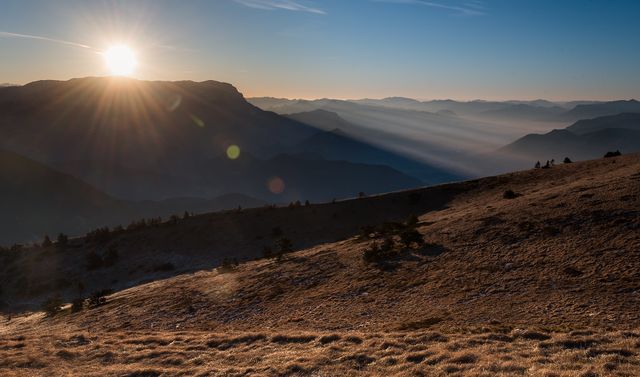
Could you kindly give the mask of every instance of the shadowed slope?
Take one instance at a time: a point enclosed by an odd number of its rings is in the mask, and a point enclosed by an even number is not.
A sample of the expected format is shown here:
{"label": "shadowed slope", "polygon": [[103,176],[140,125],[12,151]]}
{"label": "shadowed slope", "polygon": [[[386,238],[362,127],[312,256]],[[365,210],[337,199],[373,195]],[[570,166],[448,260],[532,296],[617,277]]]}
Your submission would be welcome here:
{"label": "shadowed slope", "polygon": [[[622,375],[636,375],[640,370],[636,355],[640,352],[637,289],[640,283],[639,154],[521,172],[461,183],[324,205],[199,216],[176,224],[121,234],[120,244],[138,242],[139,263],[149,263],[162,247],[193,251],[196,244],[223,245],[199,238],[216,230],[226,241],[264,233],[248,224],[281,224],[282,230],[303,248],[279,261],[272,259],[246,262],[225,272],[205,270],[143,284],[108,296],[105,305],[72,314],[68,309],[49,319],[38,313],[20,315],[0,322],[0,372],[12,376],[38,375],[42,370],[81,373],[85,375],[156,376],[245,374],[271,376],[326,375],[385,375],[402,376],[425,373],[436,376],[521,375],[531,371],[533,375],[576,377],[616,371]],[[420,214],[418,228],[427,243],[423,248],[399,249],[399,254],[386,261],[385,268],[363,261],[362,254],[375,240],[359,236],[330,243],[331,236],[353,234],[344,223],[375,225],[396,218],[411,209]],[[220,225],[223,220],[237,227],[237,234]],[[78,240],[77,249],[66,254],[80,253],[86,247]],[[143,257],[145,244],[156,251]],[[175,244],[167,244],[174,228]],[[119,267],[105,271],[112,277]],[[516,193],[505,198],[506,189]],[[36,256],[38,249],[24,252]],[[128,258],[124,266],[134,265]]]}
{"label": "shadowed slope", "polygon": [[[167,302],[181,291],[187,292],[197,312],[180,320],[181,328],[206,329],[254,329],[265,326],[288,329],[365,329],[375,331],[425,320],[448,326],[498,321],[511,324],[537,324],[548,326],[640,326],[640,318],[635,310],[634,287],[640,282],[639,219],[637,211],[640,158],[636,155],[529,171],[414,191],[318,206],[199,216],[173,227],[168,225],[124,234],[113,240],[128,258],[109,272],[110,277],[137,264],[153,266],[160,250],[177,265],[186,257],[191,268],[228,255],[247,259],[261,254],[260,245],[270,245],[272,237],[267,226],[278,226],[297,248],[315,247],[286,256],[282,264],[266,259],[241,265],[230,275],[205,271],[134,288],[114,295],[112,305],[81,315],[99,326],[121,328],[120,319],[103,325],[98,319],[116,310],[122,314],[136,307],[137,316],[154,318],[156,328],[172,328],[183,309],[178,302]],[[396,219],[410,212],[421,213],[419,228],[428,244],[424,248],[404,251],[382,271],[362,260],[362,253],[373,241],[356,237],[337,242],[322,243],[354,234],[358,227]],[[66,256],[67,276],[74,271],[73,255],[88,247],[78,240],[76,252]],[[506,189],[520,194],[514,199],[503,199]],[[162,308],[172,314],[165,317],[154,316]],[[144,329],[148,321],[126,325]],[[82,277],[87,284],[98,276]],[[145,238],[145,248],[135,242]],[[126,245],[138,245],[134,252]]]}

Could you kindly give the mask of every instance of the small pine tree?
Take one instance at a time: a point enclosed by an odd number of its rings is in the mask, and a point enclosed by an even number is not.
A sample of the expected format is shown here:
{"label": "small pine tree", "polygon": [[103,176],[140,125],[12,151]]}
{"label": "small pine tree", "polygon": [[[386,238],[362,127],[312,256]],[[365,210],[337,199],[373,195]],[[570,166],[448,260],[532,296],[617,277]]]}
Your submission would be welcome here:
{"label": "small pine tree", "polygon": [[278,249],[280,254],[285,254],[289,253],[293,251],[293,245],[290,239],[286,238],[282,237],[284,238],[280,238],[277,242]]}
{"label": "small pine tree", "polygon": [[230,259],[225,257],[222,262],[220,267],[218,269],[220,273],[226,273],[231,272],[235,270],[235,266],[233,261]]}
{"label": "small pine tree", "polygon": [[68,236],[62,233],[60,233],[57,238],[57,244],[58,246],[63,248],[67,246],[68,244]]}
{"label": "small pine tree", "polygon": [[565,157],[563,161],[563,163],[568,164],[572,163],[572,161],[569,157]]}
{"label": "small pine tree", "polygon": [[63,303],[59,295],[57,295],[48,299],[43,303],[42,308],[44,312],[45,312],[47,316],[52,317],[59,313],[61,310],[62,312],[62,307]]}
{"label": "small pine tree", "polygon": [[72,301],[71,311],[72,313],[76,313],[82,311],[84,307],[85,300],[82,298],[77,298]]}
{"label": "small pine tree", "polygon": [[413,214],[411,215],[410,215],[406,222],[406,226],[411,229],[412,229],[416,228],[419,222],[419,221],[418,217],[414,214]]}
{"label": "small pine tree", "polygon": [[42,247],[48,247],[52,246],[52,242],[48,235],[45,235],[42,243]]}

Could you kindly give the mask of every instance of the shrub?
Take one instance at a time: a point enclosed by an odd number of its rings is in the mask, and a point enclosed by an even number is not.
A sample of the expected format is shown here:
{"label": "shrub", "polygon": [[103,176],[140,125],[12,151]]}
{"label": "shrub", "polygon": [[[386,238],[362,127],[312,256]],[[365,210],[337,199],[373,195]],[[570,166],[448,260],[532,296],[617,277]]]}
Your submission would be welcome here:
{"label": "shrub", "polygon": [[519,194],[514,192],[513,190],[509,189],[503,193],[503,198],[506,199],[514,199],[521,195]]}
{"label": "shrub", "polygon": [[302,202],[301,204],[300,200],[296,200],[295,202],[290,202],[288,207],[291,209],[302,206]]}
{"label": "shrub", "polygon": [[98,228],[87,233],[84,239],[88,242],[103,243],[108,242],[111,236],[111,233],[108,227],[103,227],[105,228]]}
{"label": "shrub", "polygon": [[406,222],[406,226],[409,228],[416,228],[419,222],[419,221],[418,217],[414,214],[410,215]]}
{"label": "shrub", "polygon": [[150,218],[148,221],[148,225],[152,227],[157,227],[161,225],[162,223],[162,218],[160,217],[156,217],[158,218]]}
{"label": "shrub", "polygon": [[289,253],[293,251],[293,245],[290,239],[282,237],[277,242],[278,251],[282,254],[286,254]]}
{"label": "shrub", "polygon": [[57,246],[58,246],[62,248],[66,247],[68,244],[68,236],[62,233],[60,233],[57,238]]}
{"label": "shrub", "polygon": [[422,235],[418,230],[414,229],[406,229],[400,233],[400,238],[402,242],[406,248],[410,248],[414,243],[420,246],[424,244],[424,241]]}
{"label": "shrub", "polygon": [[89,308],[93,308],[104,305],[107,303],[107,298],[105,297],[113,292],[111,289],[104,289],[102,290],[93,292],[87,300],[87,305]]}
{"label": "shrub", "polygon": [[47,316],[52,317],[62,311],[62,307],[63,303],[59,295],[57,295],[48,299],[42,304],[42,308],[44,312],[45,312]]}
{"label": "shrub", "polygon": [[369,239],[376,236],[376,228],[373,226],[368,225],[366,226],[361,227],[361,237],[364,239]]}
{"label": "shrub", "polygon": [[52,242],[48,235],[45,235],[42,243],[42,247],[48,247],[52,246],[53,243]]}
{"label": "shrub", "polygon": [[237,266],[237,263],[235,263],[230,259],[225,257],[222,261],[221,266],[217,268],[220,273],[227,273],[232,272],[235,270],[235,266]]}
{"label": "shrub", "polygon": [[618,150],[614,151],[616,152],[610,152],[612,151],[607,152],[604,156],[606,158],[608,158],[620,156],[623,154]]}
{"label": "shrub", "polygon": [[374,262],[376,262],[380,260],[381,250],[377,242],[373,242],[369,247],[364,250],[362,256],[364,261],[369,263]]}
{"label": "shrub", "polygon": [[394,244],[392,238],[385,238],[382,243],[374,242],[367,248],[363,252],[362,256],[364,261],[368,263],[378,263],[396,256],[396,253],[394,249]]}
{"label": "shrub", "polygon": [[567,164],[572,163],[572,161],[569,157],[565,157],[563,161],[563,163]]}
{"label": "shrub", "polygon": [[126,230],[131,231],[133,231],[145,228],[147,225],[146,221],[145,219],[141,219],[139,220],[135,220],[130,223],[127,227]]}
{"label": "shrub", "polygon": [[76,313],[81,311],[84,309],[84,305],[85,301],[83,298],[77,298],[72,301],[71,311],[72,313]]}

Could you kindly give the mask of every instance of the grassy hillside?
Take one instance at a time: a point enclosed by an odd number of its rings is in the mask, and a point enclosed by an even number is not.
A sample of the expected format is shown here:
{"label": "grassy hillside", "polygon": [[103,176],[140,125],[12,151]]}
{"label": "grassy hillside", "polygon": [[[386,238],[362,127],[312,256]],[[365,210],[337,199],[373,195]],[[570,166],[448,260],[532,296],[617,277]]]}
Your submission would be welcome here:
{"label": "grassy hillside", "polygon": [[[575,376],[613,375],[628,376],[640,374],[640,315],[638,311],[640,283],[640,155],[632,155],[520,172],[477,180],[336,203],[197,216],[178,222],[124,233],[109,241],[122,248],[124,259],[102,271],[123,280],[134,256],[145,269],[164,257],[211,261],[228,255],[247,260],[261,255],[263,246],[274,241],[277,226],[298,250],[278,258],[260,259],[216,269],[213,261],[208,267],[158,280],[154,273],[130,276],[155,280],[111,294],[104,305],[71,314],[69,307],[51,318],[40,312],[25,312],[0,321],[0,372],[9,375],[31,375],[51,370],[89,375],[139,376],[182,375],[463,375],[482,376],[505,375]],[[74,251],[30,250],[15,261],[5,272],[19,273],[27,265],[50,264],[51,255],[83,254],[93,248],[84,240],[77,240]],[[403,246],[399,236],[407,226],[382,223],[404,219],[412,212],[419,215],[417,227],[425,243]],[[391,237],[394,252],[368,263],[362,256],[374,243],[381,246],[385,237]],[[70,267],[87,286],[100,277]],[[378,226],[359,232],[365,225]],[[69,260],[67,266],[81,265]]]}

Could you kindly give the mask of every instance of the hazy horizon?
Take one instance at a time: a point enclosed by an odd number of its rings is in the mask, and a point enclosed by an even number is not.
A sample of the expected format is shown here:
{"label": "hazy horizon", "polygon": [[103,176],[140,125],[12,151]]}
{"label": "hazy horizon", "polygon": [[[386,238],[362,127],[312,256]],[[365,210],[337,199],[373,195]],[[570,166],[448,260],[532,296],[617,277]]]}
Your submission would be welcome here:
{"label": "hazy horizon", "polygon": [[[166,80],[138,79],[142,81],[191,81],[195,82],[218,81],[234,85],[238,91],[242,93],[245,98],[268,98],[288,100],[302,100],[306,101],[327,100],[357,101],[360,100],[381,100],[395,98],[402,98],[414,100],[422,102],[437,101],[478,102],[523,102],[546,101],[560,104],[574,102],[602,102],[623,100],[625,101],[634,100],[638,101],[638,97],[620,98],[616,97],[612,98],[604,98],[600,99],[593,97],[559,99],[535,97],[527,98],[497,98],[493,99],[481,98],[463,98],[439,97],[427,98],[413,97],[402,95],[393,95],[377,97],[370,96],[366,97],[340,97],[336,96],[328,97],[297,97],[275,96],[270,95],[256,96],[247,95],[246,92],[239,88],[231,82],[227,82],[210,78],[212,79],[194,80],[184,79]],[[113,76],[107,75],[102,76],[93,76],[62,78],[46,78],[29,81],[24,83],[8,82],[1,82],[0,86],[23,86],[34,82],[43,81],[66,81],[75,79],[96,78],[112,78]]]}

